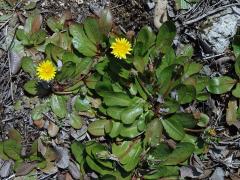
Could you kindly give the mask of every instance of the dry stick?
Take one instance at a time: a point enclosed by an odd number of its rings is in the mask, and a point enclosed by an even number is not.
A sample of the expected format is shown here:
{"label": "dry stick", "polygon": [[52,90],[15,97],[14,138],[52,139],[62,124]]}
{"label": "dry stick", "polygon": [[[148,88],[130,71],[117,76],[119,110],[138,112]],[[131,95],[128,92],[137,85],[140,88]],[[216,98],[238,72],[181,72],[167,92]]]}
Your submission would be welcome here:
{"label": "dry stick", "polygon": [[220,11],[222,11],[229,7],[236,6],[240,5],[240,3],[234,3],[232,4],[231,4],[217,8],[217,9],[210,11],[207,13],[195,19],[190,20],[183,23],[183,25],[189,25],[199,21],[203,19],[208,16],[212,15]]}

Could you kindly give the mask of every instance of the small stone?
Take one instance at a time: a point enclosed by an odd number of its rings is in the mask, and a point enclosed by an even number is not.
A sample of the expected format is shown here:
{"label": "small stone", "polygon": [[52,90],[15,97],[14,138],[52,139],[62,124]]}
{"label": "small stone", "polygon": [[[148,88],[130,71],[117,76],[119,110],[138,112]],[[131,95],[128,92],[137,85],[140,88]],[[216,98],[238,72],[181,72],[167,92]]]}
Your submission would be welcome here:
{"label": "small stone", "polygon": [[147,4],[148,9],[151,10],[155,7],[155,2],[148,1]]}

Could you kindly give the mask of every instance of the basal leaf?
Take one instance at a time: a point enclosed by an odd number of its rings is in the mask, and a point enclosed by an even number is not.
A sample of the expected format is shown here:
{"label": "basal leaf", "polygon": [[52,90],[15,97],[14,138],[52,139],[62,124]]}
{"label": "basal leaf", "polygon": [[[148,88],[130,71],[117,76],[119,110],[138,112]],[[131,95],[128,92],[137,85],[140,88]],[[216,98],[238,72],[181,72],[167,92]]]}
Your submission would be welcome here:
{"label": "basal leaf", "polygon": [[172,21],[168,21],[164,23],[163,23],[159,30],[156,41],[156,46],[160,48],[163,52],[166,52],[169,47],[171,47],[171,45],[176,34],[176,29],[175,25]]}
{"label": "basal leaf", "polygon": [[81,53],[86,56],[90,57],[95,56],[97,52],[97,48],[88,38],[85,34],[83,27],[83,26],[75,24],[76,25],[71,25],[69,29],[70,30],[70,34],[73,36],[72,43],[75,48]]}
{"label": "basal leaf", "polygon": [[75,113],[72,113],[68,115],[69,121],[70,119],[70,124],[72,127],[76,129],[80,129],[81,128],[83,124],[83,120],[82,120],[81,116],[80,116]]}
{"label": "basal leaf", "polygon": [[26,57],[26,56],[22,58],[21,63],[22,69],[25,71],[23,72],[29,73],[33,78],[36,73],[36,66],[33,62],[32,58],[30,57]]}
{"label": "basal leaf", "polygon": [[125,125],[121,126],[120,133],[121,136],[123,137],[130,138],[134,138],[140,135],[141,133],[142,135],[142,131],[139,131],[138,126],[138,125],[139,124],[135,123],[131,125]]}
{"label": "basal leaf", "polygon": [[223,94],[231,90],[234,85],[235,85],[236,81],[237,80],[235,80],[230,77],[226,76],[222,76],[220,77],[215,77],[210,80],[208,86],[207,85],[207,89],[210,93],[217,94]]}
{"label": "basal leaf", "polygon": [[141,115],[143,112],[143,108],[141,106],[137,105],[136,106],[132,106],[125,109],[121,112],[121,121],[125,124],[131,124],[135,121],[137,117]]}
{"label": "basal leaf", "polygon": [[165,165],[176,165],[182,162],[183,162],[189,158],[193,152],[195,148],[193,144],[192,143],[182,142],[178,144],[177,143],[176,149],[174,149],[172,153],[168,156],[165,162],[162,163]]}
{"label": "basal leaf", "polygon": [[73,154],[75,158],[79,164],[83,163],[84,157],[84,145],[82,143],[75,141],[77,142],[72,143],[71,146],[71,151]]}
{"label": "basal leaf", "polygon": [[35,80],[30,80],[26,82],[23,87],[25,91],[32,95],[36,95],[38,91],[37,89],[38,87],[38,82]]}
{"label": "basal leaf", "polygon": [[56,115],[60,118],[64,118],[66,115],[67,114],[66,103],[65,99],[62,97],[64,96],[52,95],[51,100],[51,108],[55,115]]}
{"label": "basal leaf", "polygon": [[3,146],[4,153],[10,158],[16,161],[21,160],[21,148],[22,148],[20,143],[19,143],[14,140],[11,139],[4,141]]}
{"label": "basal leaf", "polygon": [[97,19],[93,18],[87,18],[84,22],[84,28],[85,32],[89,39],[92,43],[97,44],[101,42],[102,40],[102,34],[99,29],[99,25]]}
{"label": "basal leaf", "polygon": [[155,146],[159,144],[161,142],[163,127],[162,123],[160,119],[156,119],[152,120],[152,121],[148,123],[147,128],[145,133],[145,137],[144,142],[149,145],[151,146]]}
{"label": "basal leaf", "polygon": [[105,92],[100,96],[103,96],[104,103],[108,106],[119,106],[123,107],[130,106],[132,101],[131,102],[131,98],[127,95],[123,93],[119,92]]}
{"label": "basal leaf", "polygon": [[240,98],[240,83],[237,83],[236,87],[232,90],[232,95],[236,97],[236,98]]}
{"label": "basal leaf", "polygon": [[142,151],[142,143],[139,141],[134,141],[136,142],[130,141],[125,141],[118,145],[116,144],[112,144],[112,153],[118,157],[120,162],[125,170],[128,172],[132,171],[137,165],[140,159],[140,155]]}
{"label": "basal leaf", "polygon": [[96,136],[104,136],[106,132],[106,130],[107,130],[111,129],[112,125],[112,122],[109,120],[98,120],[91,122],[88,127],[88,131],[91,135]]}
{"label": "basal leaf", "polygon": [[178,121],[174,119],[165,119],[167,120],[162,120],[162,123],[164,128],[170,137],[174,139],[175,140],[179,141],[183,139],[185,135],[185,134],[182,124]]}

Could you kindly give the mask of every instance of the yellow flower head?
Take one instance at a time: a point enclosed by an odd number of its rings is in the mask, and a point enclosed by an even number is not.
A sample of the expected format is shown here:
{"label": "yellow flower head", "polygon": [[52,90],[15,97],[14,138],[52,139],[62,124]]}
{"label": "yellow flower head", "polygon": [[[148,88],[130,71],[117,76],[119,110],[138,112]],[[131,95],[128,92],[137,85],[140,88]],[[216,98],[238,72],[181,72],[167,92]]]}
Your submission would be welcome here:
{"label": "yellow flower head", "polygon": [[208,133],[212,136],[216,136],[216,134],[217,134],[215,129],[212,128],[208,130]]}
{"label": "yellow flower head", "polygon": [[54,79],[54,78],[56,74],[56,68],[54,64],[49,60],[46,60],[42,62],[38,65],[37,70],[37,74],[38,78],[45,81],[49,81],[53,79]]}
{"label": "yellow flower head", "polygon": [[117,58],[122,59],[126,59],[126,55],[129,54],[130,54],[130,52],[132,49],[132,47],[130,43],[127,39],[123,38],[117,38],[116,37],[115,42],[112,43],[111,47],[112,51],[111,53]]}

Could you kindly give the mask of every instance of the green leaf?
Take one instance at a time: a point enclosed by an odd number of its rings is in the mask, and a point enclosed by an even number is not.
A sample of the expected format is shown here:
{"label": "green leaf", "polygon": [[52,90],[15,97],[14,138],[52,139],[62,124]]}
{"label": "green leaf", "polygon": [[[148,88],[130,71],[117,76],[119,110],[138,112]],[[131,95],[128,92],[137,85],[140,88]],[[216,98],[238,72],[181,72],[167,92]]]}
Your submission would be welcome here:
{"label": "green leaf", "polygon": [[166,100],[162,106],[162,107],[164,111],[161,113],[168,114],[175,113],[179,108],[180,106],[178,102],[172,99],[168,99],[170,100]]}
{"label": "green leaf", "polygon": [[160,120],[159,119],[156,119],[152,120],[149,124],[148,122],[147,128],[145,133],[145,137],[144,142],[151,146],[157,146],[161,141],[162,136],[163,126]]}
{"label": "green leaf", "polygon": [[182,125],[181,122],[178,121],[174,119],[165,119],[167,120],[162,120],[162,123],[164,128],[170,137],[174,139],[175,140],[179,141],[183,139],[185,135],[185,133]]}
{"label": "green leaf", "polygon": [[107,133],[110,132],[112,126],[112,122],[109,120],[97,120],[92,122],[91,122],[88,127],[88,131],[91,135],[96,136],[104,136],[106,132]]}
{"label": "green leaf", "polygon": [[47,34],[46,33],[44,30],[39,30],[41,31],[36,32],[31,35],[30,40],[31,44],[35,45],[35,46],[43,43],[45,40]]}
{"label": "green leaf", "polygon": [[131,102],[131,98],[127,95],[123,93],[119,92],[105,92],[100,96],[103,96],[104,102],[107,106],[119,106],[123,107],[130,106],[132,101]]}
{"label": "green leaf", "polygon": [[162,142],[160,144],[155,147],[153,147],[149,150],[147,159],[149,160],[149,165],[151,168],[155,168],[157,164],[157,167],[159,163],[158,163],[154,160],[157,160],[162,161],[162,162],[166,160],[168,155],[172,152],[171,151],[168,145]]}
{"label": "green leaf", "polygon": [[81,116],[80,116],[75,113],[72,113],[68,115],[69,121],[70,119],[70,124],[72,127],[76,129],[80,129],[81,128],[83,124],[83,120],[82,120]]}
{"label": "green leaf", "polygon": [[18,40],[20,40],[23,45],[31,45],[30,41],[30,37],[27,35],[23,29],[18,29],[16,33],[16,36]]}
{"label": "green leaf", "polygon": [[189,77],[194,74],[199,73],[202,68],[202,65],[198,63],[192,62],[193,63],[188,63],[184,64],[184,76],[183,76],[185,79]]}
{"label": "green leaf", "polygon": [[57,74],[56,79],[59,81],[61,81],[74,78],[76,73],[76,64],[72,62],[68,61],[69,62],[64,63],[60,72]]}
{"label": "green leaf", "polygon": [[122,123],[118,122],[112,121],[112,128],[110,133],[109,134],[110,137],[113,138],[117,137],[120,133],[121,130],[123,126]]}
{"label": "green leaf", "polygon": [[136,43],[136,44],[140,43],[142,44],[140,54],[136,54],[135,50],[134,53],[134,55],[137,56],[141,56],[143,57],[149,49],[154,43],[156,38],[156,36],[153,32],[151,28],[152,27],[147,26],[143,26],[145,27],[142,27],[137,36]]}
{"label": "green leaf", "polygon": [[142,57],[138,56],[134,56],[133,60],[133,64],[138,72],[143,73],[147,64],[149,57],[147,56]]}
{"label": "green leaf", "polygon": [[235,65],[234,63],[235,72],[238,76],[240,79],[240,55],[239,55],[236,60]]}
{"label": "green leaf", "polygon": [[71,25],[69,29],[70,30],[70,34],[73,36],[72,43],[75,48],[81,53],[86,56],[90,57],[95,56],[97,52],[97,48],[88,38],[85,34],[83,27],[84,26],[82,26],[75,24],[76,25]]}
{"label": "green leaf", "polygon": [[75,141],[77,142],[72,143],[71,146],[71,151],[73,154],[75,158],[79,164],[83,163],[84,159],[84,149],[85,149],[83,144],[79,142]]}
{"label": "green leaf", "polygon": [[177,121],[181,123],[184,128],[193,128],[195,127],[197,122],[196,121],[194,118],[195,117],[191,114],[185,113],[175,113],[175,114],[168,118],[169,119],[174,119],[172,120]]}
{"label": "green leaf", "polygon": [[174,149],[172,153],[167,157],[166,161],[163,162],[164,165],[176,165],[182,162],[183,162],[189,158],[193,152],[195,148],[193,144],[192,143],[182,142],[178,144],[177,143],[176,149]]}
{"label": "green leaf", "polygon": [[180,104],[184,104],[192,102],[195,99],[196,95],[196,91],[194,87],[195,86],[187,85],[181,85],[179,86],[178,86],[176,90],[178,94],[177,99],[177,100]]}
{"label": "green leaf", "polygon": [[38,82],[35,80],[30,80],[26,82],[23,87],[25,91],[32,95],[36,95],[38,91],[37,92],[37,88]]}
{"label": "green leaf", "polygon": [[62,119],[63,118],[66,116],[67,112],[66,106],[66,102],[64,98],[62,97],[64,96],[52,95],[50,103],[51,103],[51,108],[54,114],[58,116],[58,117]]}
{"label": "green leaf", "polygon": [[60,23],[62,22],[58,21],[60,20],[53,17],[51,17],[47,19],[47,24],[50,29],[54,32],[58,32],[63,29],[63,24]]}
{"label": "green leaf", "polygon": [[120,134],[122,137],[133,138],[137,137],[138,136],[143,132],[141,131],[139,131],[138,126],[138,124],[136,123],[135,123],[130,126],[128,125],[124,125],[121,127]]}
{"label": "green leaf", "polygon": [[89,100],[87,98],[83,99],[79,98],[81,97],[76,97],[76,99],[74,101],[74,109],[79,112],[80,111],[86,111],[90,109],[91,107]]}
{"label": "green leaf", "polygon": [[222,76],[220,77],[215,77],[210,80],[208,86],[207,85],[207,89],[210,93],[217,94],[223,94],[231,90],[234,85],[235,85],[236,81],[237,80],[235,80],[230,77],[226,76]]}
{"label": "green leaf", "polygon": [[107,168],[102,165],[96,161],[95,161],[91,158],[88,156],[86,158],[87,165],[93,170],[102,175],[111,174],[113,170],[109,168]]}
{"label": "green leaf", "polygon": [[128,172],[132,171],[137,165],[140,159],[140,155],[142,151],[142,145],[141,141],[123,141],[122,143],[118,145],[116,144],[112,144],[112,153],[119,158],[119,160],[122,165],[125,171],[126,170]]}
{"label": "green leaf", "polygon": [[103,9],[100,13],[99,18],[99,27],[101,32],[107,36],[110,31],[111,31],[113,24],[113,19],[111,11],[109,8],[107,8]]}
{"label": "green leaf", "polygon": [[141,115],[143,112],[143,108],[138,105],[134,106],[132,106],[125,109],[121,112],[121,121],[125,124],[131,124],[135,121],[137,117]]}
{"label": "green leaf", "polygon": [[232,90],[232,95],[236,97],[236,98],[240,98],[240,83],[237,83],[236,87]]}
{"label": "green leaf", "polygon": [[183,48],[179,47],[181,48],[180,51],[179,55],[191,58],[193,55],[194,50],[192,45],[191,44],[187,44],[182,47]]}
{"label": "green leaf", "polygon": [[[159,179],[163,177],[165,177],[178,176],[179,174],[179,167],[177,166],[159,166],[157,170],[158,171],[154,171],[149,173],[145,175],[144,176],[143,178],[147,180],[148,179],[152,179],[154,180]],[[168,178],[171,179],[176,179],[174,178]],[[169,179],[167,178],[162,178],[165,179]]]}
{"label": "green leaf", "polygon": [[207,127],[208,124],[210,119],[211,118],[207,117],[209,116],[203,113],[200,113],[200,119],[199,117],[197,125],[201,127]]}
{"label": "green leaf", "polygon": [[15,129],[13,128],[9,130],[8,135],[9,139],[16,141],[18,144],[21,144],[22,140],[21,134]]}
{"label": "green leaf", "polygon": [[236,35],[234,38],[233,43],[232,42],[233,49],[235,56],[235,57],[239,57],[240,53],[240,35]]}
{"label": "green leaf", "polygon": [[50,108],[49,109],[49,104],[45,102],[46,103],[36,105],[32,111],[31,114],[32,119],[35,120],[39,120],[43,118],[43,113],[47,113],[48,112]]}
{"label": "green leaf", "polygon": [[176,35],[176,29],[175,25],[172,21],[168,21],[164,23],[163,23],[159,30],[156,41],[156,46],[160,48],[162,50],[160,51],[166,52],[169,47],[171,47],[172,42]]}
{"label": "green leaf", "polygon": [[136,77],[135,80],[135,84],[138,92],[141,97],[145,100],[147,100],[148,97],[147,96],[143,89],[144,88],[140,85],[139,81],[141,80],[138,80]]}
{"label": "green leaf", "polygon": [[102,40],[102,35],[99,29],[99,25],[97,20],[94,18],[87,18],[84,22],[84,29],[86,34],[91,42],[95,44],[99,44]]}
{"label": "green leaf", "polygon": [[107,108],[107,114],[111,117],[116,120],[121,120],[121,114],[124,109],[125,108],[119,107],[114,107],[116,106]]}
{"label": "green leaf", "polygon": [[0,141],[0,159],[4,160],[8,160],[9,158],[4,152],[4,142],[2,141]]}
{"label": "green leaf", "polygon": [[22,58],[21,63],[22,68],[24,71],[24,72],[28,73],[33,77],[35,76],[36,72],[36,68],[35,63],[34,65],[32,58],[30,57],[26,57],[26,56]]}
{"label": "green leaf", "polygon": [[12,139],[10,139],[5,141],[4,140],[3,147],[4,153],[10,158],[16,161],[21,160],[20,153],[21,155],[21,144]]}

